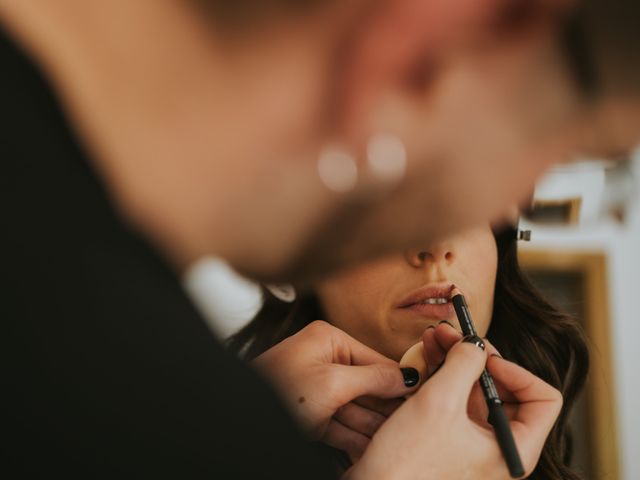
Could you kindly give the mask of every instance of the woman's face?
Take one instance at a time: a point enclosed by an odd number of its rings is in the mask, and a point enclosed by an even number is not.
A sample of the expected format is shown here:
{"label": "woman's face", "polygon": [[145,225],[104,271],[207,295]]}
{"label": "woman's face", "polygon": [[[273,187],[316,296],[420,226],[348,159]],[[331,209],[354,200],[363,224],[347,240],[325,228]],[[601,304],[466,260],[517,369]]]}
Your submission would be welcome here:
{"label": "woman's face", "polygon": [[479,334],[485,337],[492,316],[494,288],[497,268],[497,247],[491,230],[488,226],[468,230],[439,242],[408,251],[401,255],[387,258],[340,274],[318,284],[315,290],[327,315],[326,320],[372,348],[391,358],[398,360],[408,348],[420,340],[425,329],[446,319],[459,329],[459,324],[449,297],[453,285],[457,286],[465,296]]}

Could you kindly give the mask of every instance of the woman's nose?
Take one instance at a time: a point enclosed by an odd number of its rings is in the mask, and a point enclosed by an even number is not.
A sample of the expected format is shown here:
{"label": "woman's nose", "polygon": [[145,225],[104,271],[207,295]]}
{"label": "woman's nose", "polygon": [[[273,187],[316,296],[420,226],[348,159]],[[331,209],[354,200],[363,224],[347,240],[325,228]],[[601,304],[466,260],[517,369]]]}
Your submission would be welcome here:
{"label": "woman's nose", "polygon": [[409,249],[405,251],[405,257],[408,263],[412,266],[418,268],[425,266],[428,263],[442,263],[440,262],[451,263],[454,259],[454,255],[452,247],[445,243],[436,243],[426,247]]}

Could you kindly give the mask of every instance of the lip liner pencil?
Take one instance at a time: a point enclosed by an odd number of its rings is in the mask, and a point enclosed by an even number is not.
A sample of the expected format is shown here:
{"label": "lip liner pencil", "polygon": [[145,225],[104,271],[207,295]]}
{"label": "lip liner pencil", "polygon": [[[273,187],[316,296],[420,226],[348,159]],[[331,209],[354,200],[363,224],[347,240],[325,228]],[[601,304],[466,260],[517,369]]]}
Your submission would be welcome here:
{"label": "lip liner pencil", "polygon": [[[510,474],[512,478],[518,478],[523,476],[525,472],[515,443],[508,419],[504,411],[502,399],[500,399],[492,377],[488,371],[484,369],[479,380],[489,411],[488,421],[494,429],[499,446],[507,464]],[[451,293],[451,299],[464,336],[477,336],[477,332],[475,328],[467,305],[463,295],[458,288],[454,287]]]}

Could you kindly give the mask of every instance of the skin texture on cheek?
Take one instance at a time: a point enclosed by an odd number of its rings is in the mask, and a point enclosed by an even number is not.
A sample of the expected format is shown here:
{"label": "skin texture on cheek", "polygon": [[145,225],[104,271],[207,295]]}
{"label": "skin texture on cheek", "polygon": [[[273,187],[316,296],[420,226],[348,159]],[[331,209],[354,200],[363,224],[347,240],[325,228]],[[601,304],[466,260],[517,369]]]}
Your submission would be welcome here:
{"label": "skin texture on cheek", "polygon": [[393,330],[388,320],[388,313],[393,301],[393,285],[402,279],[402,270],[398,268],[398,261],[393,258],[379,261],[354,269],[349,270],[319,284],[315,289],[324,310],[327,316],[326,320],[377,351],[391,358],[397,357],[394,346],[397,342],[397,335]]}
{"label": "skin texture on cheek", "polygon": [[[461,266],[460,271],[464,273],[464,278],[454,282],[463,292],[467,300],[476,328],[481,336],[485,336],[489,328],[493,311],[494,293],[497,271],[497,247],[492,233],[488,230],[475,230],[469,233],[467,237],[461,240],[460,254],[459,254]],[[454,325],[458,325],[457,318]]]}

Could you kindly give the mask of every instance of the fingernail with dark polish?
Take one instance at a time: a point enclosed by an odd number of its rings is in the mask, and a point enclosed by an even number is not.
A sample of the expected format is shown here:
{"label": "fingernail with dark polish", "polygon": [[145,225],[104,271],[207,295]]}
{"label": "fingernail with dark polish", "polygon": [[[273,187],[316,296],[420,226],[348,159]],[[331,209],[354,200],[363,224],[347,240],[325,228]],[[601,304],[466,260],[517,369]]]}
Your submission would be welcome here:
{"label": "fingernail with dark polish", "polygon": [[464,337],[462,341],[467,343],[471,343],[475,345],[479,348],[483,350],[485,350],[485,345],[482,339],[479,337],[475,335],[470,335],[465,337]]}
{"label": "fingernail with dark polish", "polygon": [[449,325],[450,327],[455,328],[448,320],[441,320],[438,324],[438,325],[445,324]]}
{"label": "fingernail with dark polish", "polygon": [[418,370],[414,368],[400,368],[404,379],[404,384],[408,387],[412,387],[418,384],[420,377]]}

